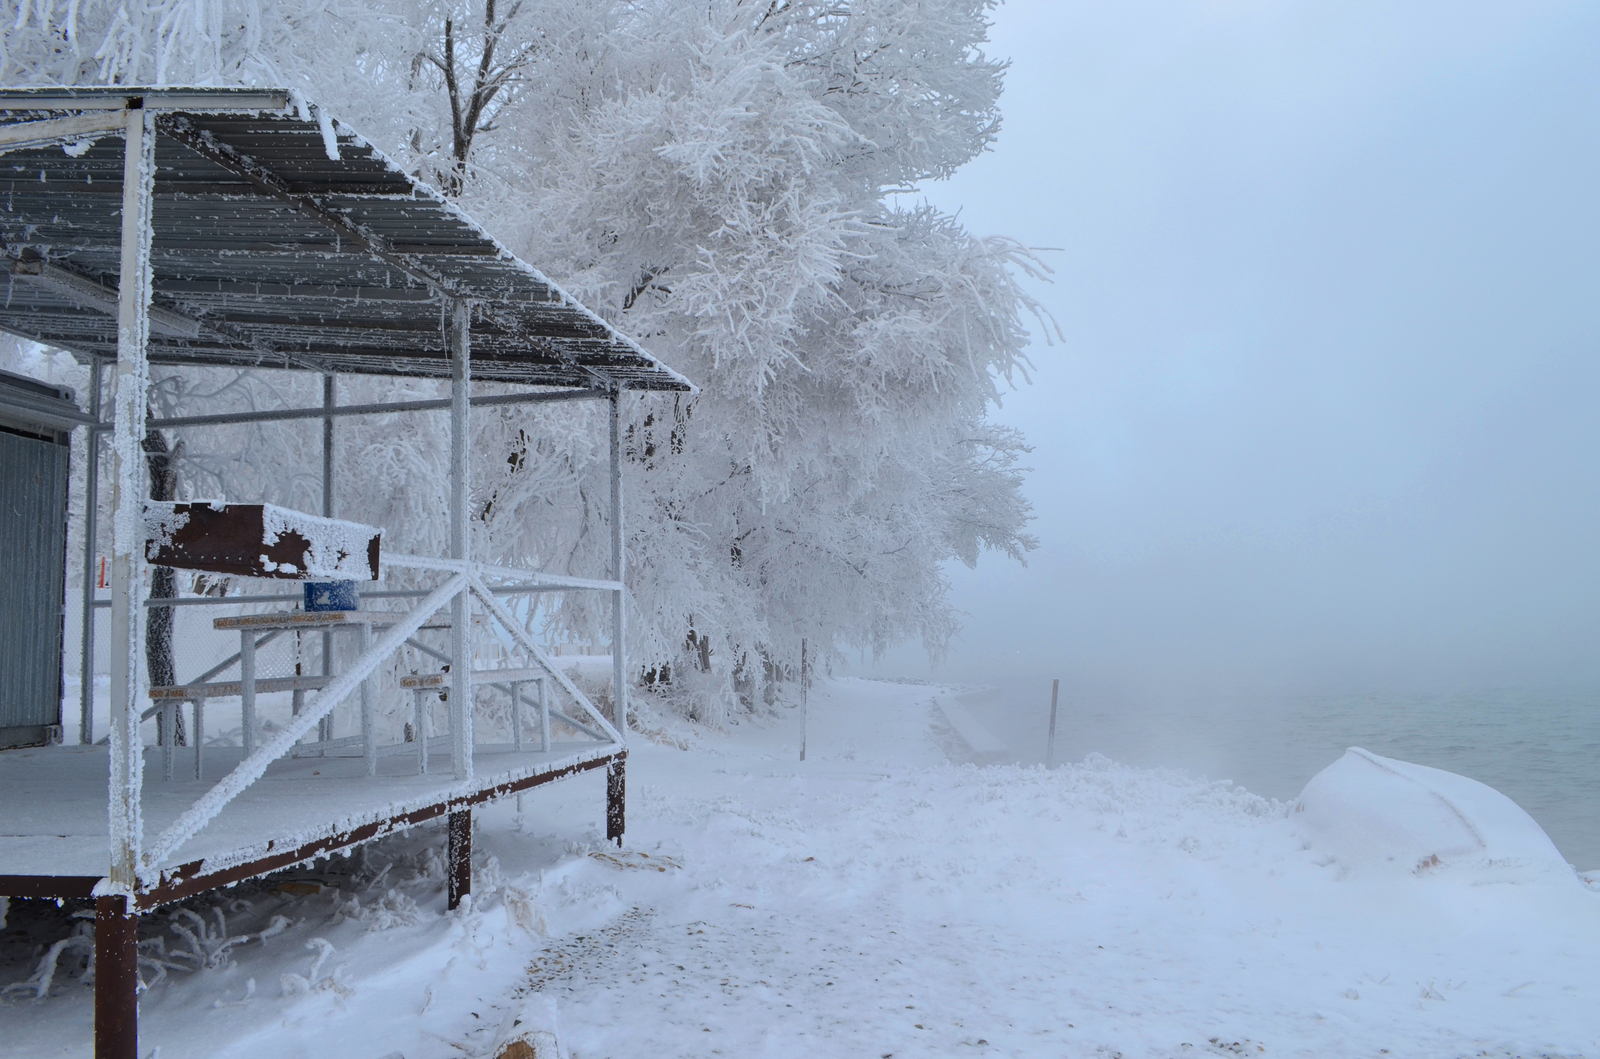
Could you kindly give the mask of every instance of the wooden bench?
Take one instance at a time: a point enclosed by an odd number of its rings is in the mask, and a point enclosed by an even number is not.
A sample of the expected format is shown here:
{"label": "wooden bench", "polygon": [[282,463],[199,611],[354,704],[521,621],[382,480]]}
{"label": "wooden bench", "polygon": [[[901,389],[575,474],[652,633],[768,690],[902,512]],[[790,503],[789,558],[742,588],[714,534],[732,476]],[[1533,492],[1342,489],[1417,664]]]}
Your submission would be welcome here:
{"label": "wooden bench", "polygon": [[245,629],[258,630],[275,629],[282,630],[332,626],[369,624],[378,615],[357,611],[289,611],[263,614],[219,617],[213,620],[213,627],[220,630],[233,629]]}
{"label": "wooden bench", "polygon": [[[552,716],[589,734],[595,734],[591,728],[581,725],[550,707],[546,683],[547,673],[541,668],[475,669],[468,674],[471,685],[497,686],[508,692],[512,699],[513,750],[520,752],[524,749],[521,709],[523,702],[520,685],[531,682],[538,684],[539,752],[548,752],[550,748],[550,721]],[[401,687],[412,691],[414,696],[414,739],[417,744],[417,764],[419,773],[426,774],[428,748],[437,737],[431,736],[424,696],[429,691],[439,692],[441,700],[447,699],[450,681],[450,673],[441,672],[429,674],[413,674],[400,678]]]}
{"label": "wooden bench", "polygon": [[[205,681],[181,685],[153,686],[149,689],[150,698],[156,702],[149,712],[160,712],[162,728],[163,774],[165,780],[173,779],[175,749],[173,745],[177,707],[184,701],[192,703],[192,732],[196,780],[202,777],[205,702],[208,698],[243,696],[245,683],[241,681]],[[332,681],[332,676],[314,675],[300,675],[288,677],[259,679],[253,682],[256,693],[295,692],[297,713],[301,694],[308,690],[319,690]]]}
{"label": "wooden bench", "polygon": [[[353,628],[360,634],[360,651],[365,652],[371,645],[374,622],[381,615],[360,611],[312,611],[294,610],[259,614],[219,617],[212,621],[217,630],[237,630],[240,635],[238,694],[241,700],[243,750],[246,758],[254,751],[256,743],[256,694],[276,690],[296,691],[296,713],[305,687],[274,688],[273,681],[304,678],[273,678],[258,680],[255,675],[256,633]],[[361,743],[364,748],[368,774],[376,775],[378,755],[376,746],[374,707],[369,679],[360,684]],[[317,741],[310,745],[309,753],[334,741],[330,718],[325,718],[319,728]],[[349,741],[340,741],[341,748]]]}
{"label": "wooden bench", "polygon": [[[155,699],[189,700],[243,695],[243,681],[222,681],[193,683],[184,685],[154,686],[150,688],[150,698]],[[333,677],[320,675],[299,675],[297,676],[257,679],[254,686],[258,694],[288,691],[318,690],[330,683]]]}

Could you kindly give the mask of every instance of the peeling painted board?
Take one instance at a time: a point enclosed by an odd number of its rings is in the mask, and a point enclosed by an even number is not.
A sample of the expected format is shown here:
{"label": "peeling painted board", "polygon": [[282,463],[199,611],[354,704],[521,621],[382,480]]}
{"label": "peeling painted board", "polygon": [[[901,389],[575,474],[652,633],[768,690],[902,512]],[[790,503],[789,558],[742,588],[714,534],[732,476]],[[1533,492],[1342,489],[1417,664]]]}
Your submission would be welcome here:
{"label": "peeling painted board", "polygon": [[302,580],[313,578],[378,580],[381,530],[356,523],[319,517],[270,505],[147,502],[147,560],[155,565],[250,577]]}

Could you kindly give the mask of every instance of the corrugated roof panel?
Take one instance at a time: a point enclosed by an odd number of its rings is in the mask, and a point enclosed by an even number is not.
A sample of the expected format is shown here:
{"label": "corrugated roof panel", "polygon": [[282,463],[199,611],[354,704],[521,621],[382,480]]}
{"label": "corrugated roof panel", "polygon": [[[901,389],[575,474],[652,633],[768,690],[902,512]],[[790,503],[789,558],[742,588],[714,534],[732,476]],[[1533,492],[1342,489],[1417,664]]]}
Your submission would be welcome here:
{"label": "corrugated roof panel", "polygon": [[[513,256],[436,191],[411,179],[347,130],[340,131],[338,160],[329,159],[320,128],[285,111],[259,114],[161,113],[155,186],[154,304],[172,314],[163,333],[152,333],[151,359],[166,363],[303,366],[332,370],[439,376],[450,372],[441,329],[447,297],[465,297],[474,303],[474,373],[480,377],[557,385],[613,384],[624,388],[685,390],[690,384]],[[0,251],[8,261],[50,265],[114,294],[119,264],[122,151],[120,136],[104,136],[75,159],[56,147],[0,153]],[[115,319],[33,279],[5,274],[0,328],[96,356],[115,353]],[[123,89],[99,95],[75,90],[86,105],[139,90]],[[161,97],[210,100],[201,89]],[[218,95],[218,108],[247,96]],[[0,89],[0,104],[17,96]]]}

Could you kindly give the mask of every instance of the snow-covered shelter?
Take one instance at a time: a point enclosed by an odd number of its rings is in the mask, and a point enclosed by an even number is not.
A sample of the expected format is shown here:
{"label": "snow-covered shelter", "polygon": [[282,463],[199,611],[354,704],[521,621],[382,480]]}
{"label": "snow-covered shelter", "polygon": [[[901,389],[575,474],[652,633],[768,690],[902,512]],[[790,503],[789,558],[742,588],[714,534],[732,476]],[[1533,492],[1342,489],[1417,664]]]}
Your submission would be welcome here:
{"label": "snow-covered shelter", "polygon": [[[78,744],[0,750],[0,897],[96,899],[96,1056],[136,1056],[137,916],[143,910],[311,859],[431,818],[448,817],[451,903],[470,888],[470,807],[589,769],[607,769],[607,835],[621,840],[626,721],[620,397],[627,390],[689,391],[690,384],[511,254],[442,195],[401,171],[351,130],[284,91],[110,88],[0,91],[0,329],[70,351],[93,372],[85,408],[0,387],[7,414],[89,434],[84,562],[82,692]],[[324,512],[303,514],[264,506],[150,504],[142,443],[147,430],[278,418],[321,422],[326,440],[340,417],[449,408],[449,555],[405,555],[382,549],[373,529],[330,518],[332,462],[324,447]],[[473,406],[576,400],[610,401],[610,568],[589,579],[487,565],[469,555],[468,426]],[[181,602],[224,607],[212,625],[238,637],[238,653],[168,686],[140,686],[146,564],[246,570],[254,576],[376,578],[383,569],[411,571],[412,588],[365,592],[387,606],[300,610],[291,595]],[[308,407],[151,420],[147,402],[150,364],[280,368],[322,374],[324,402]],[[610,594],[612,709],[607,717],[532,636],[507,603],[553,590]],[[405,679],[406,740],[383,744],[374,721],[375,672],[408,645],[449,666]],[[332,381],[345,372],[448,379],[448,398],[341,406]],[[271,677],[256,672],[256,654],[275,636],[322,633],[322,671]],[[95,742],[91,670],[95,608],[110,609],[110,729]],[[492,746],[474,738],[475,692],[510,699],[508,740]],[[206,708],[240,717],[241,746],[205,746]],[[293,695],[293,711],[274,732],[257,728],[255,702],[265,694]],[[111,530],[95,525],[101,448],[111,459]],[[360,699],[360,732],[338,737],[327,721],[344,701]],[[96,541],[109,536],[108,599],[96,592]],[[336,633],[360,644],[336,667],[326,645]],[[473,379],[516,385],[493,394],[473,394]],[[478,652],[486,626],[507,649]],[[191,745],[174,745],[182,710]],[[59,533],[40,547],[60,555]],[[298,560],[272,550],[289,541]]]}

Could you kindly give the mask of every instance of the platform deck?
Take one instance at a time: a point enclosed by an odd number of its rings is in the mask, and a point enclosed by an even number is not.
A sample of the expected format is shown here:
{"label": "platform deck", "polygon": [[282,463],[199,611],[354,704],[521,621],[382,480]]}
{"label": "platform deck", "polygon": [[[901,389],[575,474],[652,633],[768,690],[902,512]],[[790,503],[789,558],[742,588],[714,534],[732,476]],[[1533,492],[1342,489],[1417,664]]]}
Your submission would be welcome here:
{"label": "platform deck", "polygon": [[[340,848],[453,811],[607,764],[626,754],[617,744],[555,743],[549,753],[480,746],[475,751],[475,778],[463,783],[452,776],[448,748],[430,754],[428,774],[417,774],[414,753],[380,758],[378,776],[368,777],[360,755],[280,759],[161,867],[161,879],[139,903],[145,907],[230,881],[269,871],[323,851]],[[105,874],[109,865],[107,751],[103,746],[54,746],[0,753],[0,896],[81,897]],[[142,814],[147,843],[240,761],[240,747],[206,747],[203,780],[162,781],[160,749],[145,748]]]}

